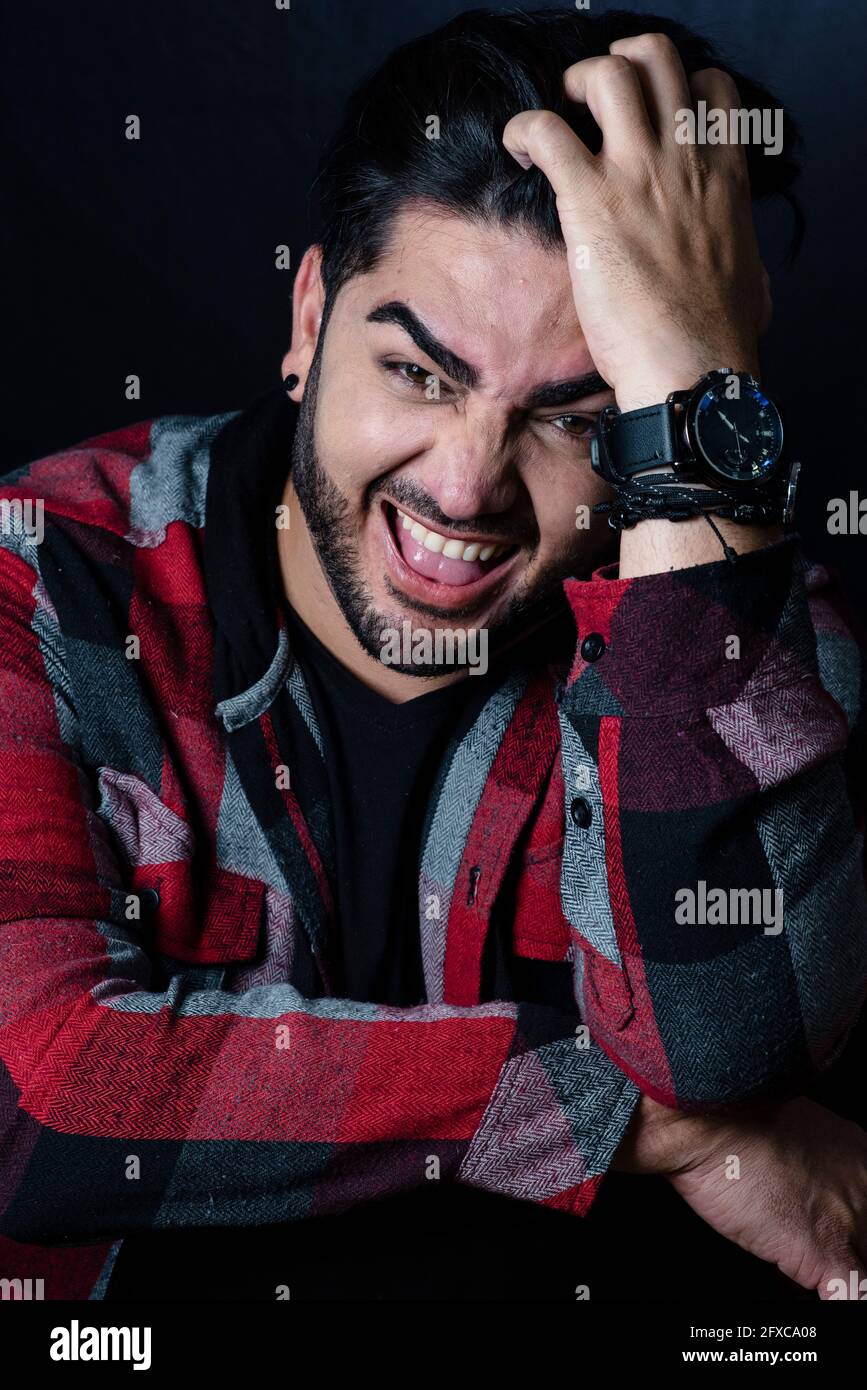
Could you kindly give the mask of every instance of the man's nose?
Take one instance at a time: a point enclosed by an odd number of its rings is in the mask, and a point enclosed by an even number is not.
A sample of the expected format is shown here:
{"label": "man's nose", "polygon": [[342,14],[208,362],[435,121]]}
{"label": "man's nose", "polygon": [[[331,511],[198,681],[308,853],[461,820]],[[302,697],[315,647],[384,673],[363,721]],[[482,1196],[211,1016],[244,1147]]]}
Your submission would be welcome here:
{"label": "man's nose", "polygon": [[514,507],[521,488],[513,450],[509,445],[504,428],[493,422],[483,422],[466,417],[456,418],[438,440],[424,482],[444,515],[455,521],[468,521],[480,516],[509,512]]}

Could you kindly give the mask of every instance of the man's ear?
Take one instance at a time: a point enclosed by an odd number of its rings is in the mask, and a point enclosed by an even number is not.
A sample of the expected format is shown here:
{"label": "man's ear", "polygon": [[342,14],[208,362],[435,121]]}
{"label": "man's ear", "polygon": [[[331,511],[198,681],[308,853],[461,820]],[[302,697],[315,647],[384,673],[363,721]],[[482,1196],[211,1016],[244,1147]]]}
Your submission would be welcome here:
{"label": "man's ear", "polygon": [[281,380],[291,373],[298,375],[298,385],[287,394],[298,403],[303,396],[306,381],[317,346],[324,305],[325,293],[320,271],[321,265],[321,247],[314,243],[305,252],[295,277],[292,301],[292,343],[281,362]]}

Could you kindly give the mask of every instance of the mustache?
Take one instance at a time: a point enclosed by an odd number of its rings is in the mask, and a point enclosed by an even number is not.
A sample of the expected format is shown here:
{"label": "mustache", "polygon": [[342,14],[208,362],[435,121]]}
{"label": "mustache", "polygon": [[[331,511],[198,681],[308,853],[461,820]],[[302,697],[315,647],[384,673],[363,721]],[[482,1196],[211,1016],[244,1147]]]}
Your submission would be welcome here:
{"label": "mustache", "polygon": [[519,545],[527,544],[534,545],[539,541],[539,531],[534,521],[516,519],[510,524],[502,514],[481,514],[469,520],[459,520],[450,517],[441,510],[435,500],[422,488],[405,480],[395,479],[390,482],[377,479],[368,491],[368,507],[372,506],[377,497],[383,496],[401,508],[410,511],[422,521],[434,528],[438,527],[474,536],[488,535],[504,543]]}

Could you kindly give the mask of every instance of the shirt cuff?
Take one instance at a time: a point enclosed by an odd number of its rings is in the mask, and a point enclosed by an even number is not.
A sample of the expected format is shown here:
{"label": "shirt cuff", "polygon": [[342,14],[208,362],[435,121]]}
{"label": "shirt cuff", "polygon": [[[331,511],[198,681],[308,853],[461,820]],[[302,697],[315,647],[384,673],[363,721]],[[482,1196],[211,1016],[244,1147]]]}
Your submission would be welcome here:
{"label": "shirt cuff", "polygon": [[638,1103],[640,1090],[585,1031],[584,1037],[567,1037],[511,1057],[504,1065],[490,1102],[457,1173],[459,1183],[581,1215],[589,1210]]}
{"label": "shirt cuff", "polygon": [[738,699],[748,684],[753,692],[791,684],[815,673],[815,645],[804,580],[807,566],[794,537],[731,560],[726,560],[634,578],[617,578],[617,566],[602,567],[587,580],[568,579],[563,586],[576,623],[578,643],[563,699],[569,713],[657,715],[697,712]]}

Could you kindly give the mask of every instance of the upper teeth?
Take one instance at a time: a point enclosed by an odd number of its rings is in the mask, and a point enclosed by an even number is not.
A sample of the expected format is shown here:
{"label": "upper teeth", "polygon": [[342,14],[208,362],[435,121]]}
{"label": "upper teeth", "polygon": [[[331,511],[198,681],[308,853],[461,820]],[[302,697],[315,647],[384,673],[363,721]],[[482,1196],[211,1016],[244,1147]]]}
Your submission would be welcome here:
{"label": "upper teeth", "polygon": [[460,540],[448,538],[422,525],[397,508],[398,514],[401,518],[404,529],[409,529],[412,537],[429,550],[435,553],[441,553],[445,558],[469,561],[485,561],[502,553],[509,547],[502,545],[482,545],[478,543],[465,544]]}

